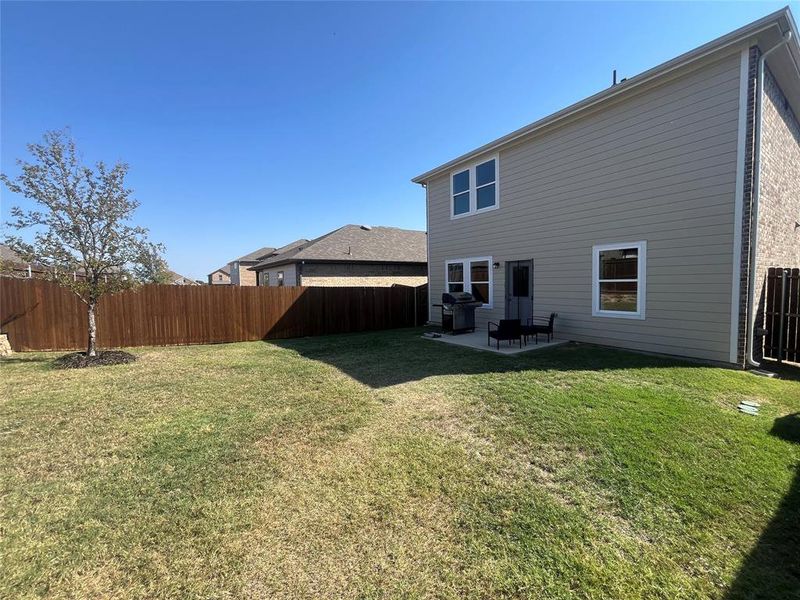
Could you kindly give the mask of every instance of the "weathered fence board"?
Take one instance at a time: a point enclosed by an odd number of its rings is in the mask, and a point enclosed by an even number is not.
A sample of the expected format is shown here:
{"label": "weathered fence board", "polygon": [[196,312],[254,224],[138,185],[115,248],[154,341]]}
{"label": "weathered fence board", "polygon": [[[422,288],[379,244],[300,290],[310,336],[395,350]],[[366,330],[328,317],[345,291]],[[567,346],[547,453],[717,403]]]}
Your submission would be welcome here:
{"label": "weathered fence board", "polygon": [[800,269],[769,268],[767,276],[765,298],[764,325],[766,332],[764,339],[764,357],[795,362],[800,362]]}
{"label": "weathered fence board", "polygon": [[[423,325],[427,317],[427,287],[355,288],[295,287],[183,286],[148,285],[102,298],[97,309],[98,343],[101,348],[132,346],[201,344],[300,337]],[[53,283],[38,279],[0,278],[0,331],[7,333],[14,350],[59,350],[84,349],[87,337],[86,308],[70,291]]]}

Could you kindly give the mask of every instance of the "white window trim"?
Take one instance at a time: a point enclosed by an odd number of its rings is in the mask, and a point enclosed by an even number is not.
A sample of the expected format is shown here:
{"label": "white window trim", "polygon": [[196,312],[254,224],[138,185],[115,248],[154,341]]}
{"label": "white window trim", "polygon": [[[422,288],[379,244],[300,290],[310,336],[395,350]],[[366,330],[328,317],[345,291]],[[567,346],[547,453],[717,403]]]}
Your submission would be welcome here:
{"label": "white window trim", "polygon": [[[644,320],[645,316],[646,294],[646,278],[647,244],[645,240],[636,242],[594,245],[592,251],[592,316]],[[637,276],[637,312],[601,310],[600,305],[599,255],[601,251],[616,250],[636,247],[638,251]],[[621,281],[630,281],[628,280],[603,280],[608,282]]]}
{"label": "white window trim", "polygon": [[463,268],[464,278],[463,282],[452,282],[455,283],[463,283],[464,291],[471,291],[471,284],[472,286],[470,262],[487,261],[488,265],[489,302],[482,305],[478,309],[489,309],[493,308],[493,301],[494,295],[493,291],[494,281],[492,256],[484,256],[482,257],[472,257],[457,259],[449,259],[445,261],[445,291],[449,293],[449,265],[454,264],[462,264]]}
{"label": "white window trim", "polygon": [[[499,154],[495,154],[456,169],[452,170],[449,175],[450,197],[450,219],[453,220],[462,218],[495,210],[499,208],[500,192],[499,176],[500,172]],[[477,189],[492,184],[485,184],[481,186],[476,186],[476,167],[492,160],[495,161],[495,201],[494,205],[481,209],[477,209]],[[464,171],[469,171],[469,196],[470,210],[455,216],[454,211],[453,176]]]}

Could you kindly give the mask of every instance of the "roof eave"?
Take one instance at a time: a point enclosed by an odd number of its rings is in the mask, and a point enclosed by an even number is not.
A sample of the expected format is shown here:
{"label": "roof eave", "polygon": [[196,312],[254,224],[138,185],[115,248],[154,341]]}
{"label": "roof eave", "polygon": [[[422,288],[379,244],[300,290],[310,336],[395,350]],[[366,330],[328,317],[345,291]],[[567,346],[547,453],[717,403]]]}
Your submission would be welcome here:
{"label": "roof eave", "polygon": [[792,28],[794,24],[790,9],[786,7],[756,21],[630,78],[623,82],[599,92],[567,107],[460,156],[420,175],[412,179],[413,183],[422,184],[464,162],[495,151],[543,128],[636,88],[670,72],[752,37],[772,27],[780,27],[780,19],[784,17]]}
{"label": "roof eave", "polygon": [[273,263],[256,265],[247,270],[258,271],[289,264],[304,263],[308,264],[313,263],[326,263],[330,264],[343,263],[372,264],[387,264],[410,265],[423,265],[427,264],[427,260],[381,260],[359,259],[340,259],[297,258],[299,259],[287,259],[283,261]]}

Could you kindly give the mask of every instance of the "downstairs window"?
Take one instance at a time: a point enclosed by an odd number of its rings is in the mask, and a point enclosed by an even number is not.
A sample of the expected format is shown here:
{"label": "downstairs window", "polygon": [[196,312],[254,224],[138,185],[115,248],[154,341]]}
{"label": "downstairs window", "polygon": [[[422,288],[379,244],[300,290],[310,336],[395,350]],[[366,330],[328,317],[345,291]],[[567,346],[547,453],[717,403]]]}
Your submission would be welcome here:
{"label": "downstairs window", "polygon": [[593,247],[592,315],[596,316],[641,319],[645,317],[646,241],[632,243],[597,245]]}
{"label": "downstairs window", "polygon": [[445,288],[449,293],[454,293],[466,291],[471,293],[477,300],[482,302],[484,308],[492,308],[493,281],[492,276],[492,257],[474,257],[476,258],[455,259],[446,261],[446,281]]}

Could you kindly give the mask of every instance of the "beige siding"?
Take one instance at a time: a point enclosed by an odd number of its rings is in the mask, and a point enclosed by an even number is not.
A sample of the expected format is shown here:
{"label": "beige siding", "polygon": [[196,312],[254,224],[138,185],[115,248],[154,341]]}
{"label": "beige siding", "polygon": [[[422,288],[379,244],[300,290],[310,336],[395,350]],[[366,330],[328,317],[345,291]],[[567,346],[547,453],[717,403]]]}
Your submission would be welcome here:
{"label": "beige siding", "polygon": [[[504,318],[505,261],[534,258],[534,313],[540,315],[558,311],[557,331],[562,338],[721,361],[729,361],[733,233],[739,97],[740,56],[739,52],[627,97],[499,152],[499,209],[451,221],[449,174],[428,181],[428,208],[431,303],[438,303],[443,290],[446,259],[487,256],[501,265],[494,271],[493,308],[478,310],[478,327],[485,327],[486,320]],[[592,316],[592,246],[596,244],[647,241],[647,292],[645,321]],[[440,319],[438,309],[430,308],[433,321]]]}

